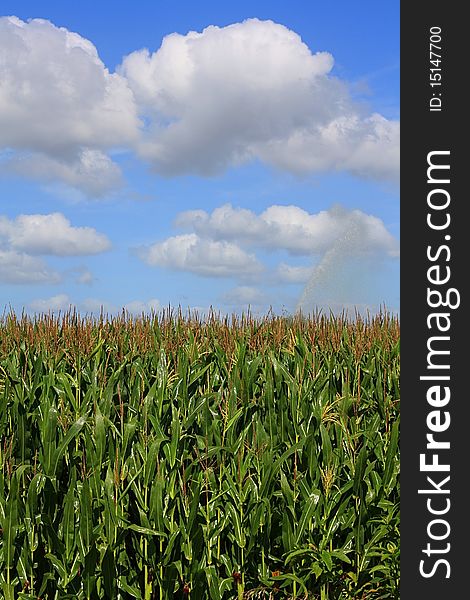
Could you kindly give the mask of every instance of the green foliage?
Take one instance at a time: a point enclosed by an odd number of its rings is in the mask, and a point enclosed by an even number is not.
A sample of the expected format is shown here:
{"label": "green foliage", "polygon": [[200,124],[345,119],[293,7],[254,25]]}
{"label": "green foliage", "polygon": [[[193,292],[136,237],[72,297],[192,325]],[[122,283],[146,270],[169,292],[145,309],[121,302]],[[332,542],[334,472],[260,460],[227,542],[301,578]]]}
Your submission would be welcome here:
{"label": "green foliage", "polygon": [[159,318],[86,320],[71,313],[59,319],[45,316],[34,321],[9,315],[0,324],[0,588],[4,598],[160,600],[178,598],[225,600],[233,598],[398,599],[399,579],[399,324],[387,315],[351,322],[342,317],[218,319],[212,315],[207,321],[170,314]]}

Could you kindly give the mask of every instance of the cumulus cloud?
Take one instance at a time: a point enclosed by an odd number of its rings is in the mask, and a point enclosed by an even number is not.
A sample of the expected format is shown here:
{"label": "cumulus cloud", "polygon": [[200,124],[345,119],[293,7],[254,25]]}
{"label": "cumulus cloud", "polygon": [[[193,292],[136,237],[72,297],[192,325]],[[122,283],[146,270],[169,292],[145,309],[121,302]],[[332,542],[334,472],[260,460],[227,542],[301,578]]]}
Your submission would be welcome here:
{"label": "cumulus cloud", "polygon": [[49,156],[43,153],[28,153],[14,154],[0,162],[0,173],[17,175],[24,178],[40,181],[46,183],[54,183],[58,182],[75,189],[90,197],[100,197],[105,195],[110,191],[121,186],[123,181],[121,170],[106,154],[99,150],[86,149],[77,151],[76,156],[65,158],[61,157],[57,158]]}
{"label": "cumulus cloud", "polygon": [[309,266],[308,267],[300,266],[292,266],[282,262],[278,265],[275,276],[275,280],[281,283],[290,283],[294,284],[301,283],[306,283],[312,275],[313,271],[313,267]]}
{"label": "cumulus cloud", "polygon": [[109,72],[100,59],[93,44],[78,34],[58,27],[43,19],[34,19],[26,23],[14,17],[0,18],[0,34],[2,56],[0,84],[2,103],[0,118],[0,141],[6,147],[34,150],[55,156],[75,153],[76,148],[86,148],[118,146],[135,140],[139,123],[135,111],[133,96],[125,80],[118,74]]}
{"label": "cumulus cloud", "polygon": [[77,282],[84,285],[90,285],[93,283],[94,279],[93,274],[89,271],[87,270],[83,270],[80,274],[77,279]]}
{"label": "cumulus cloud", "polygon": [[111,245],[106,236],[89,227],[73,227],[68,219],[60,213],[23,215],[19,215],[16,219],[12,220],[0,215],[0,242],[15,251],[22,251],[29,254],[36,255],[72,256],[97,254],[109,249]]}
{"label": "cumulus cloud", "polygon": [[32,311],[40,313],[57,312],[59,311],[64,312],[68,310],[72,307],[72,302],[67,294],[58,294],[46,299],[36,299],[30,302],[29,307]]}
{"label": "cumulus cloud", "polygon": [[102,313],[107,314],[115,314],[121,310],[114,304],[108,301],[95,298],[87,298],[74,305],[80,312],[85,313],[91,314],[98,315]]}
{"label": "cumulus cloud", "polygon": [[137,252],[140,258],[150,265],[191,272],[198,275],[213,277],[243,277],[255,275],[261,271],[262,267],[253,254],[248,254],[233,242],[204,239],[193,233],[192,234],[175,236],[141,249]]}
{"label": "cumulus cloud", "polygon": [[151,54],[147,49],[133,52],[124,59],[119,71],[134,92],[140,113],[148,123],[145,134],[137,146],[139,154],[151,163],[156,172],[169,176],[188,173],[211,175],[232,166],[256,159],[295,173],[305,173],[328,170],[347,170],[358,175],[396,181],[399,167],[399,124],[367,110],[353,101],[347,84],[330,74],[335,60],[328,52],[312,53],[298,34],[275,22],[250,19],[226,27],[209,26],[200,33],[192,31],[186,35],[172,34],[165,37],[159,49]]}
{"label": "cumulus cloud", "polygon": [[[40,256],[45,255],[61,257],[98,254],[110,248],[110,243],[106,236],[89,227],[73,227],[68,219],[60,213],[19,215],[14,220],[0,214],[0,281],[14,284],[29,283],[56,284],[62,280],[62,275],[50,268]],[[90,283],[92,279],[91,275],[85,268],[80,268],[80,283]]]}
{"label": "cumulus cloud", "polygon": [[158,299],[151,299],[147,301],[137,300],[133,300],[121,307],[107,301],[94,298],[86,298],[77,302],[73,302],[69,295],[63,293],[48,298],[42,299],[38,298],[29,303],[29,309],[34,312],[43,313],[65,311],[76,308],[79,312],[97,315],[101,313],[116,314],[124,310],[129,313],[135,315],[139,315],[143,313],[150,313],[161,309],[161,305]]}
{"label": "cumulus cloud", "polygon": [[56,26],[42,18],[25,22],[15,17],[1,17],[0,23],[0,146],[15,151],[12,160],[4,162],[2,169],[24,174],[30,169],[32,175],[42,180],[56,179],[92,195],[100,195],[120,183],[119,169],[103,152],[111,148],[128,146],[137,140],[140,122],[137,116],[133,94],[124,78],[116,73],[110,73],[101,61],[93,44],[78,34]]}
{"label": "cumulus cloud", "polygon": [[1,17],[0,23],[0,147],[10,152],[0,160],[0,172],[65,184],[89,196],[103,196],[122,184],[122,173],[109,154],[115,150],[133,150],[158,173],[167,176],[192,173],[207,176],[252,160],[260,160],[274,167],[301,174],[323,171],[346,170],[362,177],[397,181],[399,161],[399,124],[369,111],[353,100],[347,83],[332,75],[333,57],[327,52],[312,52],[297,33],[280,24],[252,19],[225,27],[209,26],[201,32],[167,35],[157,51],[138,50],[125,57],[117,72],[111,73],[102,62],[93,43],[78,34],[39,18],[26,22],[15,17]]}
{"label": "cumulus cloud", "polygon": [[83,313],[93,314],[108,313],[115,313],[119,310],[114,304],[94,298],[87,298],[78,302],[73,302],[68,294],[63,293],[47,298],[41,298],[35,299],[29,303],[29,309],[33,312],[41,313],[58,312],[65,312],[69,310],[77,310]]}
{"label": "cumulus cloud", "polygon": [[223,299],[226,304],[238,306],[258,306],[265,303],[267,301],[266,296],[262,291],[255,287],[249,286],[239,286],[228,291],[223,297]]}
{"label": "cumulus cloud", "polygon": [[356,239],[355,252],[382,252],[394,257],[398,252],[398,242],[387,230],[383,222],[378,218],[358,210],[348,210],[337,204],[328,210],[312,214],[297,206],[272,205],[258,215],[249,209],[233,208],[230,203],[217,208],[210,214],[203,210],[185,211],[177,217],[175,224],[180,227],[193,230],[198,236],[215,240],[226,240],[243,245],[273,250],[285,250],[294,255],[308,255],[324,253],[335,244],[338,239],[353,232]]}
{"label": "cumulus cloud", "polygon": [[157,299],[151,299],[147,301],[138,300],[134,300],[127,303],[123,307],[125,311],[134,315],[139,315],[143,313],[148,313],[157,312],[162,309],[161,302]]}
{"label": "cumulus cloud", "polygon": [[62,279],[59,273],[49,268],[42,259],[28,255],[28,254],[9,249],[2,249],[0,246],[0,281],[4,283],[21,284],[56,284]]}
{"label": "cumulus cloud", "polygon": [[74,282],[83,285],[91,286],[94,282],[95,278],[93,274],[89,269],[82,265],[80,266],[73,267],[67,270],[67,274],[70,274],[73,278]]}
{"label": "cumulus cloud", "polygon": [[[350,210],[338,205],[317,213],[310,213],[295,205],[271,205],[258,215],[250,210],[226,204],[209,213],[203,210],[186,211],[179,214],[174,222],[176,226],[189,232],[168,238],[140,250],[138,254],[147,264],[190,272],[207,277],[231,277],[243,284],[230,292],[223,299],[228,304],[240,306],[244,304],[261,305],[264,297],[259,288],[253,287],[253,283],[271,286],[304,284],[305,290],[302,296],[301,308],[311,304],[312,290],[328,286],[334,302],[336,297],[347,298],[349,290],[371,286],[370,277],[365,281],[363,272],[375,273],[380,265],[397,257],[399,252],[399,242],[387,229],[382,220],[359,210]],[[259,259],[266,251],[275,256],[280,253],[308,259],[311,265],[288,264],[284,259],[275,268],[269,265],[272,260],[263,265]]]}
{"label": "cumulus cloud", "polygon": [[338,171],[344,170],[363,178],[398,182],[399,162],[399,122],[389,121],[377,113],[362,119],[353,114],[348,116],[339,116],[326,125],[318,127],[315,131],[309,130],[297,130],[284,140],[271,140],[259,148],[258,154],[261,159],[278,167],[301,175],[309,172]]}

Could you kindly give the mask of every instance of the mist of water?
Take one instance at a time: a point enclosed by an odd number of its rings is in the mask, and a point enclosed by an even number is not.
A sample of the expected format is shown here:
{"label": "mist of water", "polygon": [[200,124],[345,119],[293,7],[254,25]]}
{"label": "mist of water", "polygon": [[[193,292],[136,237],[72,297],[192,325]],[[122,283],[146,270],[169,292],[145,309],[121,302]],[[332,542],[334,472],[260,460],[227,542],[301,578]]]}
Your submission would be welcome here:
{"label": "mist of water", "polygon": [[342,233],[325,253],[316,265],[310,278],[307,282],[296,307],[297,312],[308,314],[319,309],[336,312],[351,308],[364,297],[364,288],[366,277],[364,260],[365,254],[364,242],[365,234],[363,226],[354,215],[351,215]]}

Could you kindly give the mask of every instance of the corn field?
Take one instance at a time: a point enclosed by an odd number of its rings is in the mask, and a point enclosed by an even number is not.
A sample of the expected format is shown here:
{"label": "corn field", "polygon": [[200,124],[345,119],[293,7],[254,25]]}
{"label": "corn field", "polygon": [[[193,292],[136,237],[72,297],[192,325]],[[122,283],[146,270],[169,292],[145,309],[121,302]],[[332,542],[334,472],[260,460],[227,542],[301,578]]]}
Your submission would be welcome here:
{"label": "corn field", "polygon": [[199,317],[169,310],[160,315],[87,318],[74,313],[34,317],[5,315],[0,320],[0,589],[5,599],[211,599],[376,599],[399,598],[399,320],[385,313],[366,319],[315,315],[308,317]]}

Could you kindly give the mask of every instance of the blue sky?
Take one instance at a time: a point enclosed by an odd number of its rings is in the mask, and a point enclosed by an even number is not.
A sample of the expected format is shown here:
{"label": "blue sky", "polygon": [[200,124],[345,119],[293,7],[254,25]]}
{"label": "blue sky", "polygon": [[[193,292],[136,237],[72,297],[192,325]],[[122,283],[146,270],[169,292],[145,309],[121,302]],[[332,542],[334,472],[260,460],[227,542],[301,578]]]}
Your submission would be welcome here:
{"label": "blue sky", "polygon": [[262,314],[271,307],[277,312],[309,311],[314,308],[376,311],[383,304],[396,313],[399,307],[399,3],[234,2],[85,2],[77,3],[3,1],[0,22],[0,306],[31,312],[66,309],[73,304],[82,312],[127,310],[134,313],[173,305],[207,310],[209,305],[223,312],[250,310]]}

